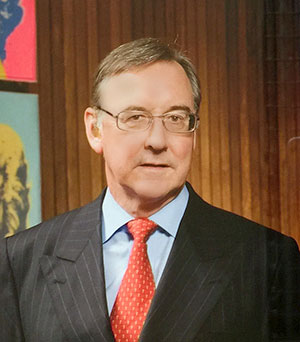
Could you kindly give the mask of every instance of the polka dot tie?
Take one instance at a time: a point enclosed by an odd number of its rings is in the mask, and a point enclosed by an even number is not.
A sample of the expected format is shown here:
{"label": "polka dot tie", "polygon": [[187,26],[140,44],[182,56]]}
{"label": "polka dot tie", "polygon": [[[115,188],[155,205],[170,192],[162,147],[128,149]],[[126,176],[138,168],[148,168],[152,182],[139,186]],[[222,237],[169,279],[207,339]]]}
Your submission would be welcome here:
{"label": "polka dot tie", "polygon": [[128,230],[132,234],[134,241],[129,260],[128,266],[124,276],[115,302],[110,316],[113,333],[117,342],[137,342],[141,331],[155,291],[155,285],[152,271],[147,254],[147,246],[146,242],[151,233],[154,231],[157,225],[146,218],[137,218],[127,223]]}

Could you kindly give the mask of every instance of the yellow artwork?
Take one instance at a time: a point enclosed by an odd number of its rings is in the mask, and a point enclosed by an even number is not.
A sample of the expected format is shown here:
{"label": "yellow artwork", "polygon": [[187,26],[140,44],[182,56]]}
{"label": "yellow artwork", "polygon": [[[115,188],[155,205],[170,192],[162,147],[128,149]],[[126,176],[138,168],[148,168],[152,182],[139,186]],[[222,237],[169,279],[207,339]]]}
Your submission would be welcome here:
{"label": "yellow artwork", "polygon": [[0,59],[0,79],[5,79],[6,77],[6,75],[5,70],[1,61]]}
{"label": "yellow artwork", "polygon": [[27,215],[30,207],[29,194],[29,188],[27,185],[27,163],[25,159],[23,144],[18,134],[9,126],[5,124],[0,124],[0,234],[6,236],[13,235],[16,231],[21,230],[26,228]]}

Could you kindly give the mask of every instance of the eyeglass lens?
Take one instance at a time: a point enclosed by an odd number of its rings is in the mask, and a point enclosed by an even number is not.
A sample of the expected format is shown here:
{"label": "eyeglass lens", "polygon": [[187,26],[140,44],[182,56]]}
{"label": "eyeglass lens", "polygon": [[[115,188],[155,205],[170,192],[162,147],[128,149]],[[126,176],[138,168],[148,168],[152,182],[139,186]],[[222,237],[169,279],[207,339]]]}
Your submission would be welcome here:
{"label": "eyeglass lens", "polygon": [[146,112],[128,111],[125,111],[120,113],[117,117],[117,122],[120,129],[133,131],[144,130],[148,128],[151,124],[154,118],[160,117],[163,121],[163,123],[166,129],[171,132],[189,132],[195,130],[196,119],[194,114],[183,112],[174,112],[159,116],[154,116],[150,113]]}

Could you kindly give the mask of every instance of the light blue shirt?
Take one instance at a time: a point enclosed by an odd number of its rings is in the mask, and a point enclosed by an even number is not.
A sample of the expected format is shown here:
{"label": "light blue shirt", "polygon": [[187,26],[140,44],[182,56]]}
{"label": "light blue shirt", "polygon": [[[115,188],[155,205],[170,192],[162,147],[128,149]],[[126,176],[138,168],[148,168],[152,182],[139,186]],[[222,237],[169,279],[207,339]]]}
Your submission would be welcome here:
{"label": "light blue shirt", "polygon": [[[103,215],[102,220],[103,254],[104,264],[104,270],[106,286],[106,294],[109,312],[110,314],[114,303],[124,274],[126,270],[133,242],[132,236],[128,233],[126,223],[133,219],[114,199],[108,188],[102,206]],[[180,224],[182,218],[186,208],[189,196],[186,186],[184,187],[177,197],[153,215],[148,218],[155,222],[159,227],[149,238],[147,242],[149,259],[152,269],[156,286],[157,287],[165,266]]]}

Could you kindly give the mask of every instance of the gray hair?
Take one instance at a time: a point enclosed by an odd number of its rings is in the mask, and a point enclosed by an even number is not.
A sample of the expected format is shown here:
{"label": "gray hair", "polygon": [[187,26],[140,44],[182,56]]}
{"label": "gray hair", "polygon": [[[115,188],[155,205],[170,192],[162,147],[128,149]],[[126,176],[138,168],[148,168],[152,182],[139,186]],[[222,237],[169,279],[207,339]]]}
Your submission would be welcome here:
{"label": "gray hair", "polygon": [[197,113],[200,107],[201,97],[200,84],[193,65],[189,59],[182,53],[178,50],[170,46],[155,38],[142,38],[121,45],[112,51],[103,59],[98,68],[95,77],[92,92],[92,105],[97,108],[100,104],[100,86],[102,81],[107,78],[121,73],[133,68],[160,61],[174,61],[181,65],[190,81],[194,99],[194,104],[195,112]]}

